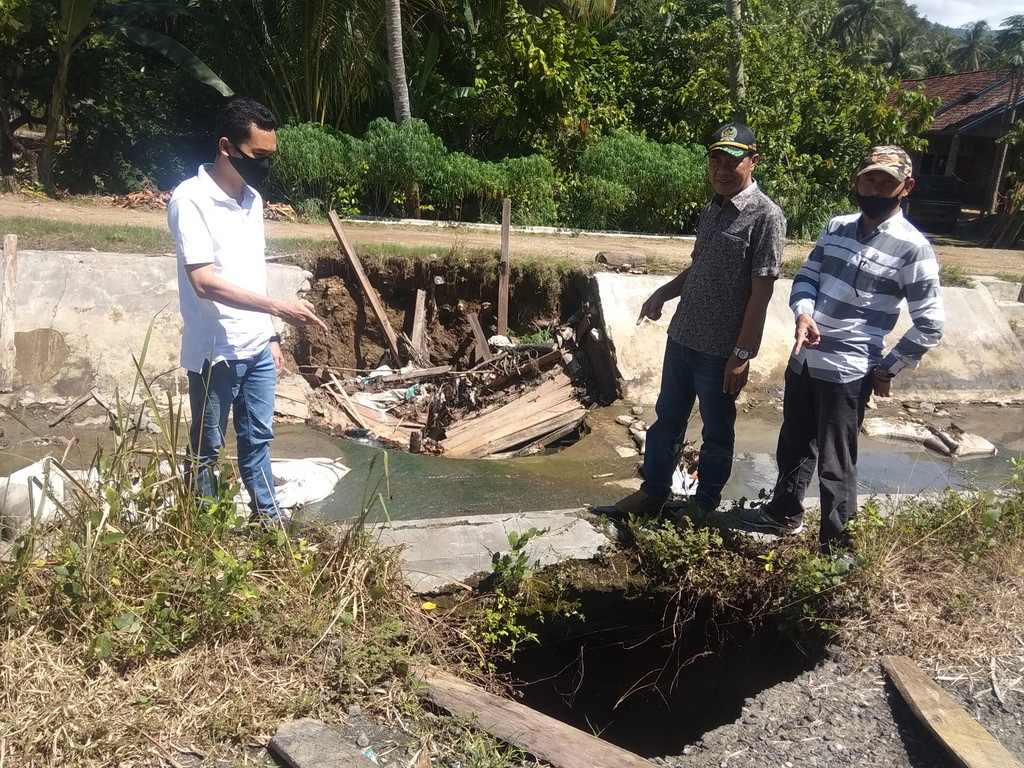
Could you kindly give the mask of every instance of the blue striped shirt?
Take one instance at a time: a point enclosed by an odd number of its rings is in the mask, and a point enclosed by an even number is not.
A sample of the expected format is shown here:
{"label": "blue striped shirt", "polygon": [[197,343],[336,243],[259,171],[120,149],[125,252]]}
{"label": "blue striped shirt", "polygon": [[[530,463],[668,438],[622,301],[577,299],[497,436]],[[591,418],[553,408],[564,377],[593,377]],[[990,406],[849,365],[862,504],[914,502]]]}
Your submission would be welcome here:
{"label": "blue striped shirt", "polygon": [[[826,225],[808,259],[794,278],[790,301],[794,315],[810,314],[822,335],[817,347],[804,347],[789,365],[798,372],[805,361],[813,378],[833,382],[850,382],[863,377],[878,363],[894,374],[907,367],[916,369],[924,352],[938,344],[943,331],[944,313],[939,287],[939,267],[933,251],[925,237],[898,212],[864,237],[859,231],[860,213],[835,217]],[[913,325],[883,357],[884,338],[896,325],[904,300],[907,305]]]}

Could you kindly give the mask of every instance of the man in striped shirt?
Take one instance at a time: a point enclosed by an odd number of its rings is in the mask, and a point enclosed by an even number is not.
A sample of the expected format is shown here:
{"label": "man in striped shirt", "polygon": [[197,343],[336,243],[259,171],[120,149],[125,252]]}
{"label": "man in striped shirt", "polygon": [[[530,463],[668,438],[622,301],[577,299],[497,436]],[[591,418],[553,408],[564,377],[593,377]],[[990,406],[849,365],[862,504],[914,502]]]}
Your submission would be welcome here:
{"label": "man in striped shirt", "polygon": [[[869,396],[889,397],[892,379],[905,368],[916,368],[925,352],[939,343],[945,316],[939,289],[939,269],[933,250],[922,234],[903,217],[900,204],[914,186],[911,161],[905,150],[895,146],[877,146],[864,158],[852,180],[861,213],[837,216],[826,225],[808,259],[794,279],[790,301],[796,320],[795,347],[785,376],[784,417],[777,448],[779,475],[772,497],[765,506],[741,512],[741,519],[750,529],[777,534],[798,533],[803,529],[803,497],[817,463],[820,488],[821,525],[820,538],[823,553],[850,545],[845,527],[857,509],[857,440]],[[883,349],[885,336],[894,328],[905,300],[913,325],[886,354]]]}

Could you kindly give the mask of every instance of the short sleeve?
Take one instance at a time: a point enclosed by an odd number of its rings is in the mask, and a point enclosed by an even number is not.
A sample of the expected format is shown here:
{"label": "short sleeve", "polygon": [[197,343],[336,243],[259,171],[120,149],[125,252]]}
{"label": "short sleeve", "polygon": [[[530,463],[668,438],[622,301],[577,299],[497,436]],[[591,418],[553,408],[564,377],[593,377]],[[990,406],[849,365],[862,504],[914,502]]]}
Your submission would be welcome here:
{"label": "short sleeve", "polygon": [[168,206],[168,224],[173,236],[178,257],[185,265],[214,263],[213,240],[202,212],[193,200],[185,199],[171,200]]}

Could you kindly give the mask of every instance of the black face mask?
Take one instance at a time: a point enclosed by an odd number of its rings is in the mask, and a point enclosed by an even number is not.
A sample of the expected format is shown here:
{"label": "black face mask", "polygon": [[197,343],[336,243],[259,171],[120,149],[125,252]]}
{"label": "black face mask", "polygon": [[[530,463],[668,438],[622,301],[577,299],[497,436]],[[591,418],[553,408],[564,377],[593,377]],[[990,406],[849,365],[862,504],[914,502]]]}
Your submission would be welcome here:
{"label": "black face mask", "polygon": [[242,157],[228,156],[228,160],[236,171],[247,184],[254,187],[260,186],[270,172],[270,157],[256,158],[249,156],[236,145],[234,145]]}
{"label": "black face mask", "polygon": [[877,220],[885,219],[895,211],[900,205],[901,199],[899,196],[893,197],[867,196],[858,193],[856,196],[857,201],[862,213],[870,219]]}

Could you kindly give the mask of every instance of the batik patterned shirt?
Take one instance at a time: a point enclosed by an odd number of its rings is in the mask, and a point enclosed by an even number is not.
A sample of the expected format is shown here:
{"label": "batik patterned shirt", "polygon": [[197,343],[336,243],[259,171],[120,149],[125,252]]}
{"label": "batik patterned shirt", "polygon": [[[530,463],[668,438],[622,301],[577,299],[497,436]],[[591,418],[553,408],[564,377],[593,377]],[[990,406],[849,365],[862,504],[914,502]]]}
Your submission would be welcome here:
{"label": "batik patterned shirt", "polygon": [[[669,326],[670,338],[698,352],[728,358],[734,350],[751,292],[752,277],[778,277],[785,239],[786,221],[781,209],[759,189],[755,182],[726,202],[718,195],[702,210],[690,269],[683,285],[678,306]],[[755,355],[760,345],[760,335],[750,351]]]}

